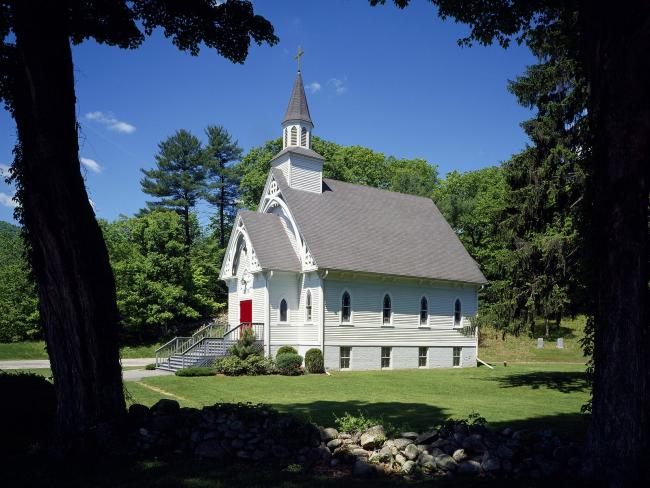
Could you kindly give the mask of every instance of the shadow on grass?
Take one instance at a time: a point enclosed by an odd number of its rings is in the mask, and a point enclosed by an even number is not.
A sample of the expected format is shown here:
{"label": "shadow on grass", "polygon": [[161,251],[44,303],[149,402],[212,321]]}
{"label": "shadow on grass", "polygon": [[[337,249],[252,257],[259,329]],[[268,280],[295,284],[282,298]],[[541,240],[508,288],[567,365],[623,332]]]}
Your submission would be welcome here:
{"label": "shadow on grass", "polygon": [[523,387],[528,386],[534,389],[546,388],[565,393],[587,392],[589,389],[585,372],[567,372],[545,371],[530,372],[514,374],[489,379],[492,381],[497,381],[501,387],[506,388]]}

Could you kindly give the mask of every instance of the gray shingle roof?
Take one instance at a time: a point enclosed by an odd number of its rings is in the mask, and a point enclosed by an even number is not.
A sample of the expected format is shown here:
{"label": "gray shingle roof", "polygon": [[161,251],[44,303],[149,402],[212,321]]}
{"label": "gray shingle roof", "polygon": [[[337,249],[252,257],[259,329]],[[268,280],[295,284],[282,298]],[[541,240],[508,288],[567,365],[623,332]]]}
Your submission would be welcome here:
{"label": "gray shingle roof", "polygon": [[289,146],[278,153],[273,157],[272,161],[287,153],[294,153],[310,157],[316,159],[323,160],[324,162],[325,158],[323,156],[316,152],[311,149],[300,146]]}
{"label": "gray shingle roof", "polygon": [[289,120],[298,120],[305,121],[313,125],[310,115],[301,75],[300,71],[298,71],[291,94],[287,110],[283,119],[282,122],[283,123]]}
{"label": "gray shingle roof", "polygon": [[272,214],[266,214],[244,210],[239,212],[260,265],[264,269],[268,269],[301,272],[300,262],[295,252],[279,216]]}
{"label": "gray shingle roof", "polygon": [[273,174],[317,264],[321,268],[426,278],[481,284],[487,282],[477,264],[467,252],[456,235],[431,199],[360,186],[329,179],[323,179],[323,193],[319,194],[289,188],[281,172],[273,167]]}

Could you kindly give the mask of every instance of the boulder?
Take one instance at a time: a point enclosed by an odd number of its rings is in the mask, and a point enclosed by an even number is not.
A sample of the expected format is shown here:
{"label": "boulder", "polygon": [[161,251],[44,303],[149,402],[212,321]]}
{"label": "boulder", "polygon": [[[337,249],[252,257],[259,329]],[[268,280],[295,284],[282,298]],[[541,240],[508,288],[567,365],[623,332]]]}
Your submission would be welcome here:
{"label": "boulder", "polygon": [[468,458],[468,456],[464,450],[465,449],[458,449],[452,454],[452,458],[458,463],[460,463],[464,461]]}
{"label": "boulder", "polygon": [[322,441],[327,442],[333,439],[339,438],[339,434],[337,430],[333,428],[325,428],[320,431],[320,436]]}
{"label": "boulder", "polygon": [[399,438],[394,440],[394,445],[398,450],[402,451],[409,445],[413,444],[414,442],[415,441],[405,438]]}
{"label": "boulder", "polygon": [[472,460],[468,460],[459,464],[458,469],[458,473],[465,475],[476,475],[480,473],[481,469],[481,464],[476,461]]}
{"label": "boulder", "polygon": [[381,462],[385,462],[389,461],[392,455],[391,450],[391,446],[386,446],[385,444],[385,446],[381,448],[377,454],[377,460]]}
{"label": "boulder", "polygon": [[504,459],[511,460],[514,456],[514,452],[512,449],[507,446],[503,444],[501,444],[496,450],[496,456],[502,459]]}
{"label": "boulder", "polygon": [[152,415],[174,415],[178,414],[180,410],[180,406],[178,402],[174,400],[168,399],[161,399],[151,407],[151,411]]}
{"label": "boulder", "polygon": [[513,433],[513,429],[511,427],[507,427],[502,430],[501,435],[506,437],[510,437]]}
{"label": "boulder", "polygon": [[402,465],[401,472],[407,475],[414,473],[417,468],[417,466],[415,462],[411,460],[408,460]]}
{"label": "boulder", "polygon": [[495,457],[491,457],[485,460],[484,460],[480,467],[487,473],[489,473],[497,471],[501,469],[501,465],[500,461],[496,458]]}
{"label": "boulder", "polygon": [[395,460],[400,466],[404,464],[407,460],[405,456],[400,453],[399,453],[395,456]]}
{"label": "boulder", "polygon": [[220,444],[218,440],[213,439],[211,440],[204,441],[198,444],[194,452],[197,457],[207,459],[220,459],[224,457],[225,453]]}
{"label": "boulder", "polygon": [[358,447],[351,450],[352,454],[358,458],[361,457],[368,458],[370,454],[369,452],[361,448]]}
{"label": "boulder", "polygon": [[338,438],[334,439],[333,439],[328,442],[327,443],[327,448],[328,448],[333,451],[334,450],[339,447],[340,447],[343,441],[340,439],[336,439]]}
{"label": "boulder", "polygon": [[363,433],[360,438],[360,442],[361,446],[365,449],[374,449],[379,446],[383,444],[386,439],[386,435],[383,426],[379,425],[372,427]]}
{"label": "boulder", "polygon": [[414,441],[418,438],[419,434],[416,432],[402,432],[399,437],[409,439]]}
{"label": "boulder", "polygon": [[417,436],[414,440],[416,444],[427,444],[432,442],[436,440],[438,436],[438,431],[435,429],[432,430],[424,432]]}
{"label": "boulder", "polygon": [[368,477],[373,476],[376,472],[376,468],[363,459],[357,459],[353,466],[353,475],[361,477]]}
{"label": "boulder", "polygon": [[463,449],[472,453],[481,453],[485,452],[486,448],[481,435],[477,434],[473,434],[468,436],[463,440],[462,445]]}
{"label": "boulder", "polygon": [[410,444],[408,445],[407,445],[404,451],[404,455],[410,460],[415,460],[418,456],[420,452],[415,444]]}
{"label": "boulder", "polygon": [[457,468],[457,464],[451,456],[445,454],[435,457],[436,467],[444,471],[455,471]]}
{"label": "boulder", "polygon": [[429,470],[435,470],[436,468],[436,462],[434,456],[430,455],[425,452],[419,455],[418,462],[423,468],[425,468]]}

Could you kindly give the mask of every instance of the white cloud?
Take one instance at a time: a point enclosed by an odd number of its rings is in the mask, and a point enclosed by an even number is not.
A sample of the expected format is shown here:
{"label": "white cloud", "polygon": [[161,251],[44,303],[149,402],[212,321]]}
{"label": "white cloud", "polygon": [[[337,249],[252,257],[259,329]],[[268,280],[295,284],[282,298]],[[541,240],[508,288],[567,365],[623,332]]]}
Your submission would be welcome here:
{"label": "white cloud", "polygon": [[347,92],[348,91],[348,87],[346,86],[347,78],[341,79],[335,78],[331,78],[328,82],[328,84],[332,85],[334,88],[335,92],[337,95],[341,95]]}
{"label": "white cloud", "polygon": [[0,205],[2,205],[8,207],[16,207],[18,206],[18,202],[14,200],[14,199],[13,195],[8,195],[4,192],[0,192]]}
{"label": "white cloud", "polygon": [[124,121],[118,120],[112,112],[105,113],[101,111],[95,111],[93,112],[89,112],[84,115],[87,120],[93,121],[106,126],[110,130],[121,133],[125,133],[129,134],[135,132],[136,127]]}
{"label": "white cloud", "polygon": [[8,165],[0,164],[0,177],[2,178],[6,178],[10,176],[10,168]]}
{"label": "white cloud", "polygon": [[321,90],[321,84],[315,81],[307,85],[307,89],[313,94]]}
{"label": "white cloud", "polygon": [[102,168],[99,163],[98,163],[94,160],[89,158],[81,157],[80,160],[81,164],[82,164],[91,171],[95,173],[100,173],[102,170]]}

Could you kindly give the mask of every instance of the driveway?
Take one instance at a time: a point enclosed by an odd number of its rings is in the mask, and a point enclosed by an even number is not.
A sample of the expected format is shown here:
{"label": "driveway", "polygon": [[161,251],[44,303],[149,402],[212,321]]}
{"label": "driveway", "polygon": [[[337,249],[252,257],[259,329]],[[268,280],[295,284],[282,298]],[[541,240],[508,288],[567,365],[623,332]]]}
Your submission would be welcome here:
{"label": "driveway", "polygon": [[[0,362],[0,370],[5,369],[32,369],[49,368],[50,366],[49,360],[5,360]],[[130,359],[122,359],[121,363],[123,367],[134,367],[141,366],[143,367],[156,361],[155,358],[134,358]]]}

